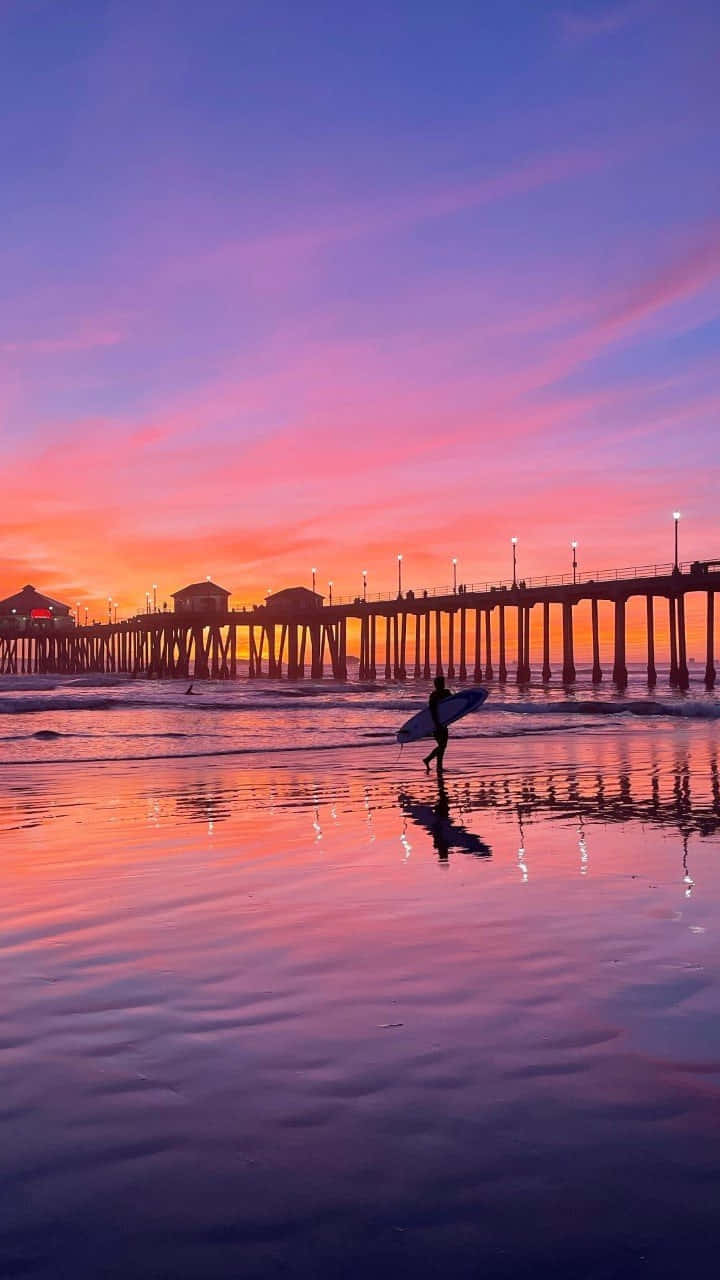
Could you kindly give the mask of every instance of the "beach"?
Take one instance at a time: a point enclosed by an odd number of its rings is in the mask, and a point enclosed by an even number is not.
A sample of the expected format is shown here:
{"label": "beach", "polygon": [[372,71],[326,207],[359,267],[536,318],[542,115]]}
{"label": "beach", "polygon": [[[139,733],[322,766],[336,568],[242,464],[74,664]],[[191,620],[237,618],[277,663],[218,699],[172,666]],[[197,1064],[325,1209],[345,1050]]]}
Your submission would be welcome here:
{"label": "beach", "polygon": [[193,699],[169,684],[29,679],[0,687],[2,879],[2,1107],[0,1273],[7,1276],[252,1277],[460,1276],[669,1277],[712,1264],[720,1243],[716,1187],[720,1156],[720,1029],[718,700],[698,687],[684,697],[635,685],[622,695],[579,685],[574,692],[492,688],[487,708],[452,733],[444,785],[423,773],[420,747],[398,749],[392,732],[428,695],[423,687],[209,686]]}

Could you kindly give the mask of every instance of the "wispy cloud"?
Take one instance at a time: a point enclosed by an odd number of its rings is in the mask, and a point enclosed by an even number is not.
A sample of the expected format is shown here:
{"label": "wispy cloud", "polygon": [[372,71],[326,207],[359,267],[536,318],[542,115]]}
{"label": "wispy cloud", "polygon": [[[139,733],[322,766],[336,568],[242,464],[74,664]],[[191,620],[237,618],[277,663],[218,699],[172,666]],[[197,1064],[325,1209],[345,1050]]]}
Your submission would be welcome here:
{"label": "wispy cloud", "polygon": [[531,192],[602,169],[609,161],[609,153],[597,148],[570,148],[527,158],[510,167],[474,180],[403,192],[318,211],[315,217],[306,214],[304,224],[278,229],[264,235],[227,241],[206,254],[179,258],[169,265],[169,274],[179,276],[205,276],[215,268],[224,272],[237,267],[280,274],[336,245],[392,233],[423,222],[447,217]]}
{"label": "wispy cloud", "polygon": [[9,339],[0,339],[0,351],[8,355],[25,356],[67,354],[75,352],[88,352],[101,348],[114,347],[122,341],[124,336],[117,328],[93,328],[89,327],[54,336],[26,336]]}
{"label": "wispy cloud", "polygon": [[558,14],[561,31],[565,39],[576,42],[582,42],[603,36],[612,35],[642,19],[654,5],[654,0],[632,0],[628,3],[605,6],[601,5],[591,11],[565,10]]}

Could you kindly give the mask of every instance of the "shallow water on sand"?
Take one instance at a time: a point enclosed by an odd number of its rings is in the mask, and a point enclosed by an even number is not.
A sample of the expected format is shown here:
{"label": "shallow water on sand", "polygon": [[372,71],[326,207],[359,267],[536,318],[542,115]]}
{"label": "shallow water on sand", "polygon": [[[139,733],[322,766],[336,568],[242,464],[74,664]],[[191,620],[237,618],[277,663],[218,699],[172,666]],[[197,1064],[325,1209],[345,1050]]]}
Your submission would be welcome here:
{"label": "shallow water on sand", "polygon": [[675,722],[658,728],[610,725],[591,733],[455,742],[444,789],[418,771],[418,753],[341,751],[71,766],[11,765],[1,773],[0,1108],[2,1112],[0,1272],[1,1276],[222,1277],[499,1276],[683,1276],[691,1266],[713,1266],[720,1243],[720,986],[720,794],[715,724]]}

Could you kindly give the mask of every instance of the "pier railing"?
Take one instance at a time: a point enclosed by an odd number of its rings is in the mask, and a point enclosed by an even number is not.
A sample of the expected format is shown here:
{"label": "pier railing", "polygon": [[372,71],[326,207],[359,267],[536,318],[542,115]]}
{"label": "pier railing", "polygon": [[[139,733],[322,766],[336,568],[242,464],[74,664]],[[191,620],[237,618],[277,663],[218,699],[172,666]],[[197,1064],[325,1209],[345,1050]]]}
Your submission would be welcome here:
{"label": "pier railing", "polygon": [[[333,596],[332,604],[344,605],[362,602],[385,602],[409,598],[419,599],[445,597],[461,594],[500,592],[509,591],[517,587],[521,589],[601,583],[642,578],[664,577],[672,575],[675,569],[674,562],[657,564],[629,566],[611,569],[549,575],[535,575],[527,578],[507,579],[497,579],[459,583],[420,589],[411,588],[398,592],[368,593],[365,597],[360,593],[350,596]],[[686,561],[678,564],[679,573],[689,573],[696,562]],[[237,609],[247,609],[255,606],[239,605]]]}

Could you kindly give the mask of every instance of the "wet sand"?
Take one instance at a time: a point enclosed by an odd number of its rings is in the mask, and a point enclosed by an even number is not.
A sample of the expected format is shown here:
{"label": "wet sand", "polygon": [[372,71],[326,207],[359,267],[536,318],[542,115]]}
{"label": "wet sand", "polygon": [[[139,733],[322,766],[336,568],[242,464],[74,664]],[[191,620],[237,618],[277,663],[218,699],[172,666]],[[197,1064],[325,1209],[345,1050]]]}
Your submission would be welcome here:
{"label": "wet sand", "polygon": [[2,962],[0,1275],[9,1276],[203,1277],[530,1276],[582,1277],[681,1276],[691,1267],[712,1267],[720,1244],[717,1180],[720,1169],[719,800],[715,725],[698,724],[652,733],[619,731],[451,745],[445,791],[423,776],[419,757],[389,749],[227,761],[186,760],[4,770],[0,795]]}

